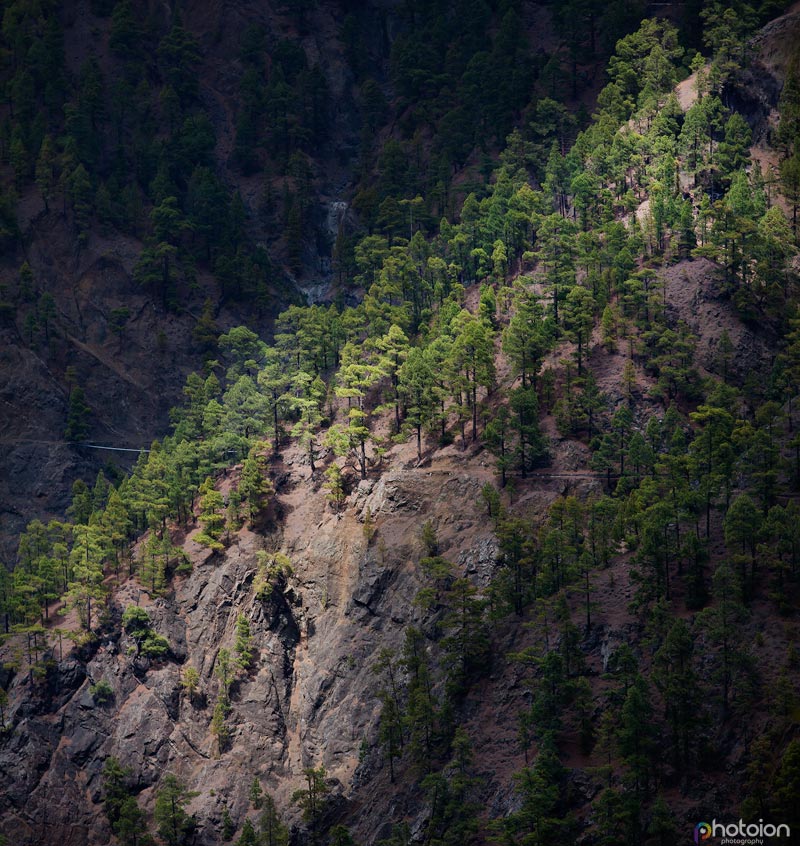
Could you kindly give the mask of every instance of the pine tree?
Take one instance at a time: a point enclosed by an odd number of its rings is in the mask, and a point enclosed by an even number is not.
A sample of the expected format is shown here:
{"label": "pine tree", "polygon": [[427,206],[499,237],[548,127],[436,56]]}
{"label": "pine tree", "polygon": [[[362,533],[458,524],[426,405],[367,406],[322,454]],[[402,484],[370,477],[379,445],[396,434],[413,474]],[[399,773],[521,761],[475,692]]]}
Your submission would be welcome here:
{"label": "pine tree", "polygon": [[772,802],[774,809],[780,816],[780,821],[789,824],[792,829],[800,823],[800,741],[795,738],[789,744],[783,754],[780,765],[774,781],[774,791],[772,795]]}
{"label": "pine tree", "polygon": [[246,671],[250,669],[253,661],[254,646],[251,634],[249,621],[243,614],[239,614],[236,623],[236,632],[235,651],[237,656],[236,661],[239,667]]}
{"label": "pine tree", "polygon": [[531,599],[535,599],[539,590],[538,577],[539,560],[529,525],[521,518],[506,518],[498,520],[496,532],[500,549],[499,561],[503,564],[503,569],[496,579],[493,592],[498,595],[520,616],[525,606]]}
{"label": "pine tree", "polygon": [[27,179],[30,171],[30,160],[20,126],[16,125],[13,131],[8,154],[11,165],[14,172],[14,181],[15,187],[19,190]]}
{"label": "pine tree", "polygon": [[690,414],[691,419],[702,428],[693,440],[690,449],[690,454],[697,468],[701,490],[705,500],[706,530],[706,537],[710,536],[711,510],[716,496],[721,488],[727,481],[732,470],[731,439],[734,423],[731,413],[725,408],[709,404],[698,406],[697,411]]}
{"label": "pine tree", "polygon": [[211,732],[216,742],[216,755],[219,756],[227,749],[230,739],[230,730],[226,722],[226,718],[229,708],[223,699],[219,698],[216,703],[213,712],[211,723]]}
{"label": "pine tree", "polygon": [[401,396],[400,389],[400,371],[410,352],[408,338],[401,328],[394,323],[385,335],[376,341],[376,346],[380,354],[378,361],[378,366],[389,378],[391,385],[395,419],[395,431],[399,433],[401,424],[400,403]]}
{"label": "pine tree", "polygon": [[57,159],[52,138],[49,134],[43,138],[36,163],[35,172],[35,179],[45,205],[45,211],[49,213],[49,203],[53,199],[56,185],[55,172]]}
{"label": "pine tree", "polygon": [[583,365],[584,355],[588,346],[594,321],[595,300],[590,291],[580,285],[576,285],[568,294],[565,301],[564,324],[569,334],[570,339],[576,343],[577,347],[575,354],[579,374],[583,373]]}
{"label": "pine tree", "polygon": [[154,816],[159,835],[167,846],[185,846],[189,841],[191,835],[195,828],[194,819],[186,814],[185,808],[192,798],[200,794],[189,791],[179,779],[174,774],[167,774],[163,779],[156,793]]}
{"label": "pine tree", "polygon": [[87,632],[91,632],[94,620],[93,613],[93,603],[103,598],[106,592],[103,586],[103,559],[102,536],[98,527],[94,525],[78,525],[73,528],[73,546],[70,556],[70,568],[73,577],[69,585],[70,602],[78,609],[81,621]]}
{"label": "pine tree", "polygon": [[414,431],[416,436],[418,461],[422,459],[422,430],[433,422],[436,400],[434,389],[434,375],[427,350],[413,346],[408,352],[405,360],[398,370],[398,384],[397,391],[405,406],[406,413],[405,424]]}
{"label": "pine tree", "polygon": [[497,456],[497,467],[501,475],[501,488],[505,488],[507,479],[507,471],[512,465],[511,437],[513,432],[511,416],[508,406],[504,404],[500,406],[486,425],[484,433],[484,440],[489,449]]}
{"label": "pine tree", "polygon": [[[746,493],[742,493],[731,503],[723,522],[726,545],[735,562],[737,558],[741,562],[740,573],[740,586],[746,589],[746,595],[752,595],[755,587],[757,548],[763,525],[763,513]],[[750,562],[750,578],[747,577],[746,564]]]}
{"label": "pine tree", "polygon": [[251,806],[256,810],[260,810],[264,804],[264,792],[259,780],[258,776],[254,776],[248,796]]}
{"label": "pine tree", "polygon": [[771,781],[774,763],[774,743],[768,735],[762,735],[753,740],[750,747],[746,770],[746,776],[745,787],[748,792],[741,806],[742,814],[747,818],[765,817],[769,812],[769,803],[772,796],[772,788]]}
{"label": "pine tree", "polygon": [[451,352],[451,366],[454,372],[461,377],[472,418],[472,441],[477,439],[477,393],[479,386],[490,390],[493,385],[495,376],[493,341],[492,330],[484,321],[471,315],[468,311],[462,309],[453,322],[455,336]]}
{"label": "pine tree", "polygon": [[105,813],[113,830],[116,830],[123,804],[130,794],[127,781],[132,771],[128,768],[123,768],[116,757],[112,756],[106,759],[103,768],[103,787],[104,795],[103,804]]}
{"label": "pine tree", "polygon": [[273,485],[267,477],[267,462],[264,452],[266,445],[262,441],[250,449],[247,459],[243,463],[238,486],[238,492],[242,499],[246,501],[248,505],[247,514],[252,521],[266,506],[269,496],[273,491]]}
{"label": "pine tree", "polygon": [[259,842],[254,826],[250,819],[246,818],[242,827],[242,832],[237,842],[237,846],[258,846]]}
{"label": "pine tree", "polygon": [[517,434],[516,454],[521,475],[525,477],[528,471],[546,456],[547,450],[544,437],[541,432],[539,424],[539,415],[537,394],[533,387],[521,388],[512,389],[509,396],[509,405],[513,414],[512,422]]}
{"label": "pine tree", "polygon": [[395,774],[394,761],[402,755],[403,743],[403,732],[402,715],[399,710],[396,698],[387,691],[382,690],[379,695],[382,705],[379,721],[379,741],[385,749],[389,764],[391,784],[395,784]]}
{"label": "pine tree", "polygon": [[424,637],[418,629],[409,626],[406,631],[401,663],[408,675],[407,692],[407,703],[404,716],[409,738],[409,746],[415,762],[422,772],[429,772],[435,740],[438,713],[438,705],[433,690],[433,679],[427,656],[424,650]]}
{"label": "pine tree", "polygon": [[546,738],[532,767],[527,767],[513,777],[521,797],[521,806],[501,822],[502,831],[509,842],[548,844],[556,844],[569,837],[571,820],[564,810],[564,795],[563,784],[565,772],[555,752],[552,738]]}
{"label": "pine tree", "polygon": [[714,675],[721,687],[721,701],[723,712],[727,714],[732,688],[741,668],[744,654],[741,644],[742,632],[741,625],[748,614],[741,601],[741,586],[729,565],[724,561],[716,569],[712,583],[713,605],[703,610],[698,617],[698,623],[718,650]]}
{"label": "pine tree", "polygon": [[663,644],[656,654],[653,675],[655,685],[663,697],[668,721],[670,725],[673,755],[677,766],[685,767],[691,763],[692,747],[699,724],[702,701],[702,692],[699,679],[693,667],[694,642],[688,627],[683,620],[679,619],[673,623]]}
{"label": "pine tree", "polygon": [[329,789],[326,783],[326,774],[324,766],[317,768],[305,768],[303,772],[306,783],[306,787],[295,791],[292,795],[292,802],[301,809],[304,820],[308,823],[311,830],[312,842],[316,842],[318,834],[318,824],[326,803],[326,799]]}
{"label": "pine tree", "polygon": [[447,633],[441,642],[445,655],[445,665],[448,669],[448,686],[452,694],[457,696],[466,690],[473,676],[487,666],[489,654],[489,639],[484,620],[486,601],[479,597],[477,588],[466,578],[457,578],[452,583],[444,598],[444,604],[448,608],[448,612],[442,621],[442,627]]}
{"label": "pine tree", "polygon": [[140,652],[142,643],[149,633],[151,629],[151,622],[148,614],[145,609],[134,605],[130,605],[126,607],[122,617],[122,626],[128,636],[135,642],[137,654]]}
{"label": "pine tree", "polygon": [[260,369],[257,377],[259,386],[264,390],[268,407],[268,412],[272,419],[273,439],[273,445],[276,450],[280,448],[281,438],[280,422],[286,408],[290,407],[290,402],[286,392],[290,384],[292,375],[292,369],[281,357],[279,351],[271,347],[266,351],[264,366]]}
{"label": "pine tree", "polygon": [[334,462],[325,471],[326,482],[329,492],[327,497],[333,504],[335,509],[339,510],[343,504],[347,496],[342,471],[338,464]]}
{"label": "pine tree", "polygon": [[288,846],[289,840],[289,833],[287,828],[280,819],[274,800],[269,793],[264,795],[262,812],[259,817],[259,832],[264,846]]}
{"label": "pine tree", "polygon": [[546,282],[552,294],[552,316],[557,326],[560,324],[559,307],[563,297],[563,293],[574,285],[576,273],[574,239],[577,227],[559,214],[552,214],[542,219],[537,233],[540,247],[536,254],[543,267]]}
{"label": "pine tree", "polygon": [[782,161],[780,167],[780,175],[784,194],[792,209],[792,230],[796,242],[798,237],[797,218],[797,212],[800,205],[800,147],[798,147],[792,156]]}
{"label": "pine tree", "polygon": [[616,352],[617,319],[613,308],[610,304],[606,304],[602,312],[601,321],[602,342],[608,353]]}
{"label": "pine tree", "polygon": [[155,595],[159,594],[163,591],[166,584],[166,571],[164,551],[164,543],[155,531],[150,531],[145,544],[140,547],[140,552],[138,577],[143,584],[148,587],[151,593]]}
{"label": "pine tree", "polygon": [[291,431],[293,437],[297,437],[307,454],[312,473],[314,472],[317,453],[316,431],[322,419],[321,406],[325,396],[325,388],[320,377],[313,378],[309,373],[300,370],[292,380],[295,391],[290,402],[297,413],[298,419]]}
{"label": "pine tree", "polygon": [[631,782],[637,795],[648,790],[656,747],[655,742],[655,726],[653,722],[653,711],[647,681],[641,676],[637,676],[631,686],[621,710],[619,732],[619,748],[629,772]]}
{"label": "pine tree", "polygon": [[155,846],[155,842],[147,831],[147,817],[138,804],[134,796],[127,796],[119,808],[119,817],[114,827],[114,831],[118,838],[120,846]]}
{"label": "pine tree", "polygon": [[530,383],[535,386],[541,361],[549,346],[542,318],[542,311],[535,297],[524,285],[518,284],[516,288],[512,306],[514,310],[513,316],[503,334],[503,350],[511,361],[515,372],[521,377],[523,389]]}
{"label": "pine tree", "polygon": [[196,696],[199,690],[200,677],[196,669],[190,665],[185,668],[181,676],[181,686],[189,698],[189,702],[194,702]]}
{"label": "pine tree", "polygon": [[114,551],[115,568],[118,572],[120,557],[126,547],[131,527],[131,523],[126,506],[118,490],[112,487],[109,492],[108,498],[101,520],[104,532]]}
{"label": "pine tree", "polygon": [[224,547],[220,541],[225,525],[225,518],[222,510],[224,505],[222,493],[214,489],[212,480],[208,477],[200,487],[201,494],[199,520],[203,528],[202,532],[198,534],[196,538],[197,542],[209,547],[215,551],[221,551]]}
{"label": "pine tree", "polygon": [[89,417],[91,413],[91,409],[86,401],[84,390],[78,386],[74,386],[70,392],[67,422],[63,437],[70,442],[79,442],[86,438],[90,429]]}
{"label": "pine tree", "polygon": [[626,842],[628,819],[625,797],[620,791],[609,786],[604,789],[593,802],[593,807],[596,817],[596,829],[598,837],[598,846],[617,846],[617,844]]}
{"label": "pine tree", "polygon": [[93,206],[92,202],[94,194],[89,176],[83,164],[78,164],[69,175],[67,185],[72,207],[75,225],[78,232],[78,243],[84,247],[88,241]]}
{"label": "pine tree", "polygon": [[214,671],[220,682],[220,688],[219,697],[226,707],[229,700],[230,687],[234,679],[230,652],[227,648],[221,647],[216,658]]}
{"label": "pine tree", "polygon": [[228,842],[232,840],[233,835],[236,830],[236,826],[230,814],[230,812],[226,804],[224,804],[222,814],[222,828],[221,837],[224,842]]}

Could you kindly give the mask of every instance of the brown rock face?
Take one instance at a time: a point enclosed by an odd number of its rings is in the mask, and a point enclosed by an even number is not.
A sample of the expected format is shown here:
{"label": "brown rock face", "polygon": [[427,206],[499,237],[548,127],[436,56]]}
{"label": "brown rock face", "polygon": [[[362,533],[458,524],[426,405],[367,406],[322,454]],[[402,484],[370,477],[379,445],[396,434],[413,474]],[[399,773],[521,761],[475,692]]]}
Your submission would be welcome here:
{"label": "brown rock face", "polygon": [[[426,519],[436,528],[441,552],[484,585],[495,565],[495,542],[480,500],[480,489],[489,474],[484,466],[466,464],[454,469],[397,469],[357,487],[343,512],[334,514],[309,480],[293,476],[278,503],[284,517],[265,534],[243,529],[223,555],[198,555],[192,574],[177,578],[168,597],[151,599],[135,582],[126,582],[113,594],[112,613],[116,618],[128,604],[145,606],[155,629],[170,641],[170,659],[154,665],[139,657],[128,635],[101,639],[90,656],[65,658],[34,691],[26,678],[15,677],[10,685],[12,730],[0,741],[0,767],[7,777],[0,804],[4,831],[17,846],[52,843],[74,846],[106,846],[111,836],[102,807],[102,767],[112,754],[133,771],[141,806],[152,812],[155,789],[164,772],[174,772],[198,795],[187,809],[199,819],[198,844],[217,843],[224,802],[234,819],[243,820],[253,777],[258,776],[286,815],[298,821],[289,797],[302,783],[303,767],[325,765],[336,808],[369,807],[354,822],[363,841],[371,843],[392,800],[382,756],[375,747],[379,707],[373,666],[382,647],[401,648],[405,624],[419,624],[421,611],[412,602],[421,584],[416,564],[424,554],[419,534]],[[255,649],[252,669],[238,672],[231,688],[230,746],[220,754],[209,727],[219,688],[215,667],[222,646],[234,653],[236,619],[241,613],[249,620]],[[293,575],[263,601],[254,594],[258,549],[281,550],[291,558]],[[180,686],[181,671],[188,664],[199,670],[201,692],[190,702]],[[103,678],[112,686],[114,698],[104,705],[95,704],[88,688]],[[377,532],[368,542],[361,522],[368,507],[376,523]]]}

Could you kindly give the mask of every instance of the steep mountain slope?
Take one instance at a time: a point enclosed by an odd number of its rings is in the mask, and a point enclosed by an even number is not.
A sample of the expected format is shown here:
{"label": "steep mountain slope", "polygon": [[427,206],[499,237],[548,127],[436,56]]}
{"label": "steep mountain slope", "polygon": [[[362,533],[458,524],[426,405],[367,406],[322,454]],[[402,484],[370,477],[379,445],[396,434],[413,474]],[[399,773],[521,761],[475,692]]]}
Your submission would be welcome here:
{"label": "steep mountain slope", "polygon": [[[1,831],[15,843],[140,844],[148,827],[166,844],[255,843],[254,824],[287,842],[252,781],[272,795],[295,844],[482,844],[497,836],[510,844],[668,844],[686,841],[704,818],[798,822],[800,771],[797,679],[800,451],[795,433],[800,351],[796,239],[782,209],[768,208],[766,178],[748,163],[744,121],[708,92],[679,106],[668,94],[682,56],[674,47],[667,73],[657,66],[626,103],[619,88],[635,63],[671,47],[672,28],[647,22],[619,51],[633,54],[602,98],[604,111],[568,154],[553,144],[543,180],[532,136],[515,135],[486,197],[468,196],[457,224],[444,220],[433,238],[376,235],[359,244],[363,303],[352,309],[297,308],[282,315],[272,347],[242,328],[219,340],[226,371],[187,379],[185,406],[175,412],[176,433],[141,461],[128,482],[76,496],[72,526],[29,526],[15,577],[0,584],[5,620],[19,629],[2,644],[0,762],[6,777]],[[719,56],[709,72],[698,66],[699,89],[721,69]],[[765,103],[777,102],[780,83],[764,85]],[[718,89],[735,105],[735,84]],[[792,18],[770,31],[792,33]]]}
{"label": "steep mountain slope", "polygon": [[[1,288],[14,305],[7,308],[0,336],[5,353],[2,373],[5,421],[3,445],[6,456],[0,476],[0,553],[8,565],[13,559],[16,535],[31,517],[49,518],[65,513],[73,480],[93,478],[103,466],[130,468],[132,461],[122,452],[76,448],[64,442],[71,388],[81,386],[91,411],[84,441],[128,448],[144,448],[167,431],[169,409],[177,403],[187,373],[201,364],[213,334],[249,319],[259,332],[268,334],[271,314],[302,295],[277,275],[269,282],[268,305],[260,303],[255,316],[251,308],[226,298],[212,267],[202,267],[182,293],[182,307],[168,309],[133,277],[147,231],[143,220],[128,226],[100,219],[101,211],[94,200],[85,244],[76,244],[75,222],[65,193],[62,209],[57,200],[48,208],[38,184],[18,184],[19,245],[6,254]],[[200,2],[184,11],[202,49],[202,65],[198,68],[201,108],[209,116],[215,139],[213,162],[230,191],[239,191],[245,205],[250,239],[259,242],[280,239],[280,223],[258,221],[264,175],[245,177],[230,164],[242,65],[232,61],[248,26],[265,26],[273,44],[293,34],[291,21],[269,6],[214,8]],[[328,7],[322,7],[314,19],[315,30],[304,47],[327,76],[326,105],[335,119],[325,125],[328,143],[315,154],[323,180],[315,186],[314,227],[324,228],[328,212],[324,205],[328,192],[343,190],[352,178],[347,156],[337,159],[335,151],[352,149],[358,122],[341,49]],[[66,73],[77,81],[90,58],[96,57],[101,75],[101,134],[110,149],[109,115],[117,112],[115,83],[122,72],[121,54],[108,46],[114,30],[114,19],[92,13],[87,3],[74,3],[60,9]],[[309,285],[325,284],[330,277],[311,238],[305,262],[312,269]],[[213,322],[200,341],[195,331],[207,299],[212,303]],[[152,7],[150,22],[158,33],[165,25],[164,12]],[[19,268],[26,261],[31,279],[20,283]],[[43,311],[42,297],[52,298]]]}
{"label": "steep mountain slope", "polygon": [[[420,8],[399,3],[187,3],[178,11],[160,5],[79,1],[13,8],[6,18],[2,75],[11,97],[2,107],[4,227],[0,281],[4,447],[8,457],[0,471],[0,557],[13,564],[16,535],[29,519],[63,515],[73,480],[131,466],[124,453],[79,449],[65,444],[72,388],[80,387],[91,410],[78,440],[139,449],[167,432],[166,411],[178,401],[185,375],[213,355],[214,333],[245,322],[266,336],[276,311],[303,298],[351,297],[355,226],[407,229],[401,203],[425,194],[416,222],[427,227],[457,206],[465,185],[501,148],[512,126],[529,118],[524,109],[543,89],[565,100],[595,89],[598,69],[617,33],[637,23],[632,16],[592,21],[592,51],[570,89],[559,67],[567,49],[554,35],[548,9],[528,2],[503,34],[500,11],[478,5],[465,17],[456,16],[454,3]],[[491,45],[491,71],[498,80],[519,65],[520,83],[509,103],[494,104],[492,122],[465,123],[453,86],[473,55],[484,61]],[[434,38],[443,39],[435,16],[451,19],[453,52],[448,60],[425,53]],[[151,215],[162,199],[175,194],[180,219],[170,235]],[[151,260],[159,245],[175,256],[168,281],[159,282]],[[208,299],[213,322],[197,325]],[[552,78],[546,82],[543,66],[550,55]]]}
{"label": "steep mountain slope", "polygon": [[[369,784],[371,794],[381,767],[379,752],[359,753],[375,736],[379,711],[373,667],[382,648],[401,649],[403,628],[424,619],[413,600],[422,582],[414,562],[424,554],[418,528],[427,519],[436,527],[441,551],[486,587],[496,566],[496,542],[484,519],[479,488],[493,474],[477,460],[436,459],[427,467],[402,469],[410,456],[405,448],[377,480],[361,484],[346,511],[334,513],[327,506],[324,490],[314,490],[303,467],[285,470],[274,510],[282,516],[269,534],[241,531],[224,555],[213,556],[185,539],[194,567],[192,574],[178,580],[168,599],[148,600],[134,581],[116,591],[112,613],[116,619],[127,604],[139,604],[149,612],[154,627],[170,641],[171,659],[153,666],[131,654],[129,637],[103,639],[81,661],[69,660],[52,673],[41,696],[16,715],[14,737],[2,750],[2,764],[12,781],[5,785],[4,829],[20,846],[54,840],[71,845],[108,843],[110,834],[93,803],[100,797],[103,761],[112,754],[137,770],[142,803],[152,803],[152,787],[167,769],[201,792],[191,806],[203,828],[198,843],[216,843],[224,803],[237,819],[247,810],[247,790],[255,775],[285,808],[304,767],[325,765],[341,812],[348,813],[348,801],[364,802],[358,786]],[[237,679],[232,695],[230,748],[220,757],[207,723],[220,684],[213,671],[220,646],[233,650],[237,615],[248,617],[256,648],[254,670]],[[294,574],[263,600],[253,595],[259,548],[288,554]],[[190,702],[180,687],[181,664],[199,670],[202,705]],[[365,835],[392,800],[388,785],[382,785],[364,819]],[[88,686],[103,679],[112,684],[114,698],[105,706],[94,704]],[[372,513],[377,530],[368,542],[362,525],[366,508]],[[555,494],[543,491],[536,498],[538,510]],[[508,786],[499,782],[496,787],[502,796]]]}

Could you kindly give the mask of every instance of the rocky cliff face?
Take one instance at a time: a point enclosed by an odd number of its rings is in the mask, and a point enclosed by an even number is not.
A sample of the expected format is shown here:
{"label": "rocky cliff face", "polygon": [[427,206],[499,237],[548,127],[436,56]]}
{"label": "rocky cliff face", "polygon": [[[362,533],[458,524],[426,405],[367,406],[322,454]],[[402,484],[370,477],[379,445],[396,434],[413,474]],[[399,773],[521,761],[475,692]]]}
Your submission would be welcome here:
{"label": "rocky cliff face", "polygon": [[[112,755],[134,772],[141,806],[152,811],[154,789],[165,772],[175,773],[198,795],[188,809],[200,821],[198,844],[216,844],[224,805],[240,821],[248,808],[248,788],[257,775],[289,818],[299,822],[289,797],[302,783],[303,767],[325,765],[332,791],[331,815],[353,816],[354,833],[369,844],[393,815],[403,812],[401,793],[389,788],[384,758],[375,744],[379,708],[373,667],[382,648],[401,648],[404,626],[424,621],[414,598],[422,583],[417,564],[424,555],[419,528],[428,519],[436,529],[441,552],[480,587],[486,587],[496,565],[496,543],[479,494],[491,471],[478,459],[454,461],[447,450],[433,467],[415,468],[397,461],[378,479],[360,483],[341,512],[333,512],[306,467],[282,469],[274,521],[258,531],[242,529],[223,554],[213,554],[193,542],[193,533],[181,540],[194,565],[190,575],[176,577],[168,595],[153,598],[135,581],[124,581],[113,594],[109,612],[116,621],[126,606],[136,604],[146,608],[156,630],[170,641],[170,659],[152,664],[138,656],[128,635],[105,637],[78,653],[67,652],[42,682],[18,674],[10,679],[9,725],[0,747],[0,765],[7,778],[1,802],[4,831],[19,846],[59,842],[67,846],[107,845],[111,835],[101,806],[103,762]],[[231,690],[230,748],[219,755],[209,727],[219,685],[214,669],[221,646],[233,650],[236,620],[241,612],[249,621],[256,651],[251,671],[239,674]],[[254,593],[258,550],[283,551],[292,561],[293,576],[265,600]],[[199,671],[201,692],[191,702],[181,690],[180,673],[189,664]],[[486,796],[497,805],[509,791],[509,781],[494,774]],[[95,703],[89,688],[101,680],[109,682],[114,696],[105,706]],[[492,713],[492,744],[503,746],[503,706]],[[514,739],[515,721],[510,718],[507,767],[520,756]],[[375,521],[376,533],[368,541],[363,521],[368,508]],[[537,509],[555,494],[542,489],[534,497]]]}

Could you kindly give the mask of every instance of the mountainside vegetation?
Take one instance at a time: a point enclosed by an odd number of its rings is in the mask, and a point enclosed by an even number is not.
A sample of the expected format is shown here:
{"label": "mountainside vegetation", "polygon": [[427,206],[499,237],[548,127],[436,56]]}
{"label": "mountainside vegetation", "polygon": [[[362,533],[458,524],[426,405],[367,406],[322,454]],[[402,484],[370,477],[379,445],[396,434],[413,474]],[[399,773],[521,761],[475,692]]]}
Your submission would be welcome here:
{"label": "mountainside vegetation", "polygon": [[[2,340],[15,350],[7,368],[14,416],[27,424],[7,433],[16,483],[0,475],[3,531],[18,534],[25,515],[43,518],[64,512],[71,482],[101,468],[108,457],[129,471],[123,455],[77,447],[88,440],[111,446],[141,446],[164,431],[165,411],[180,400],[180,382],[206,358],[213,357],[215,336],[245,320],[261,335],[269,333],[275,313],[307,292],[326,301],[353,302],[356,244],[365,231],[392,238],[419,231],[432,235],[442,214],[453,217],[472,188],[482,192],[512,126],[524,126],[545,159],[553,139],[565,150],[588,119],[586,108],[573,113],[579,98],[589,99],[616,39],[636,28],[644,11],[636,4],[541,6],[511,3],[359,4],[238,4],[237,9],[206,9],[203,2],[172,10],[150,4],[76,2],[8,4],[4,11],[2,79],[6,96],[0,132],[2,168],[0,298]],[[134,427],[107,398],[128,393],[141,409]],[[32,402],[45,406],[46,413],[27,419]]]}
{"label": "mountainside vegetation", "polygon": [[[797,209],[800,199],[800,59],[790,55],[772,121],[752,125],[736,106],[757,62],[751,37],[783,8],[709,1],[677,21],[645,16],[638,4],[405,3],[373,51],[378,15],[344,7],[339,37],[358,91],[361,124],[349,222],[343,218],[327,247],[334,277],[327,300],[303,306],[291,285],[304,276],[323,163],[334,161],[326,77],[298,45],[319,10],[296,2],[281,9],[296,37],[271,44],[257,24],[242,31],[235,123],[225,164],[197,83],[202,50],[186,20],[141,20],[127,1],[92,4],[114,62],[112,75],[88,58],[77,77],[68,72],[59,6],[15,0],[3,13],[8,114],[1,146],[15,177],[3,196],[6,254],[24,251],[14,205],[34,189],[70,223],[80,252],[102,225],[141,242],[132,277],[165,314],[200,305],[194,334],[197,362],[170,417],[170,433],[143,450],[131,471],[75,481],[65,519],[32,520],[21,535],[14,570],[0,569],[0,616],[5,637],[0,694],[0,757],[10,773],[39,720],[78,699],[90,715],[135,710],[143,689],[158,692],[202,767],[221,766],[237,780],[220,799],[186,760],[117,740],[87,755],[83,800],[119,844],[198,843],[668,844],[685,841],[705,817],[800,825],[797,657],[800,562],[800,334]],[[366,704],[346,706],[300,674],[301,651],[323,639],[344,604],[354,644],[325,683],[357,675]],[[286,729],[279,769],[242,767],[248,708],[266,671]],[[22,264],[2,311],[35,345],[57,331],[52,299]],[[286,538],[336,531],[341,524],[342,561],[357,545],[359,584],[321,583]],[[1,829],[11,843],[35,844],[45,792],[32,799],[12,774]],[[208,583],[237,585],[215,612],[213,655],[199,649],[200,634],[171,639],[167,619],[191,619]],[[470,480],[453,500],[390,496],[392,480],[458,473]],[[299,692],[335,719],[354,721],[347,765],[324,745],[321,710],[292,728]],[[200,275],[212,273],[219,300],[243,302],[254,320],[221,331]],[[91,412],[80,384],[70,385],[66,439],[84,441]],[[360,599],[361,579],[381,564],[374,596],[397,606],[373,629],[353,609],[376,616],[376,598]],[[526,36],[531,15],[549,20],[554,43],[536,52]],[[65,699],[58,691],[65,655],[86,669]],[[489,554],[459,554],[459,520],[471,544],[481,523]],[[262,206],[252,208],[229,175],[260,181]],[[590,116],[590,67],[609,56]],[[404,513],[415,533],[391,547]],[[126,669],[94,678],[113,653]],[[492,749],[493,720],[504,728],[502,749]],[[796,35],[800,12],[779,19]],[[279,650],[285,691],[270,661]],[[282,233],[264,243],[258,226]],[[461,512],[468,491],[476,517]]]}

